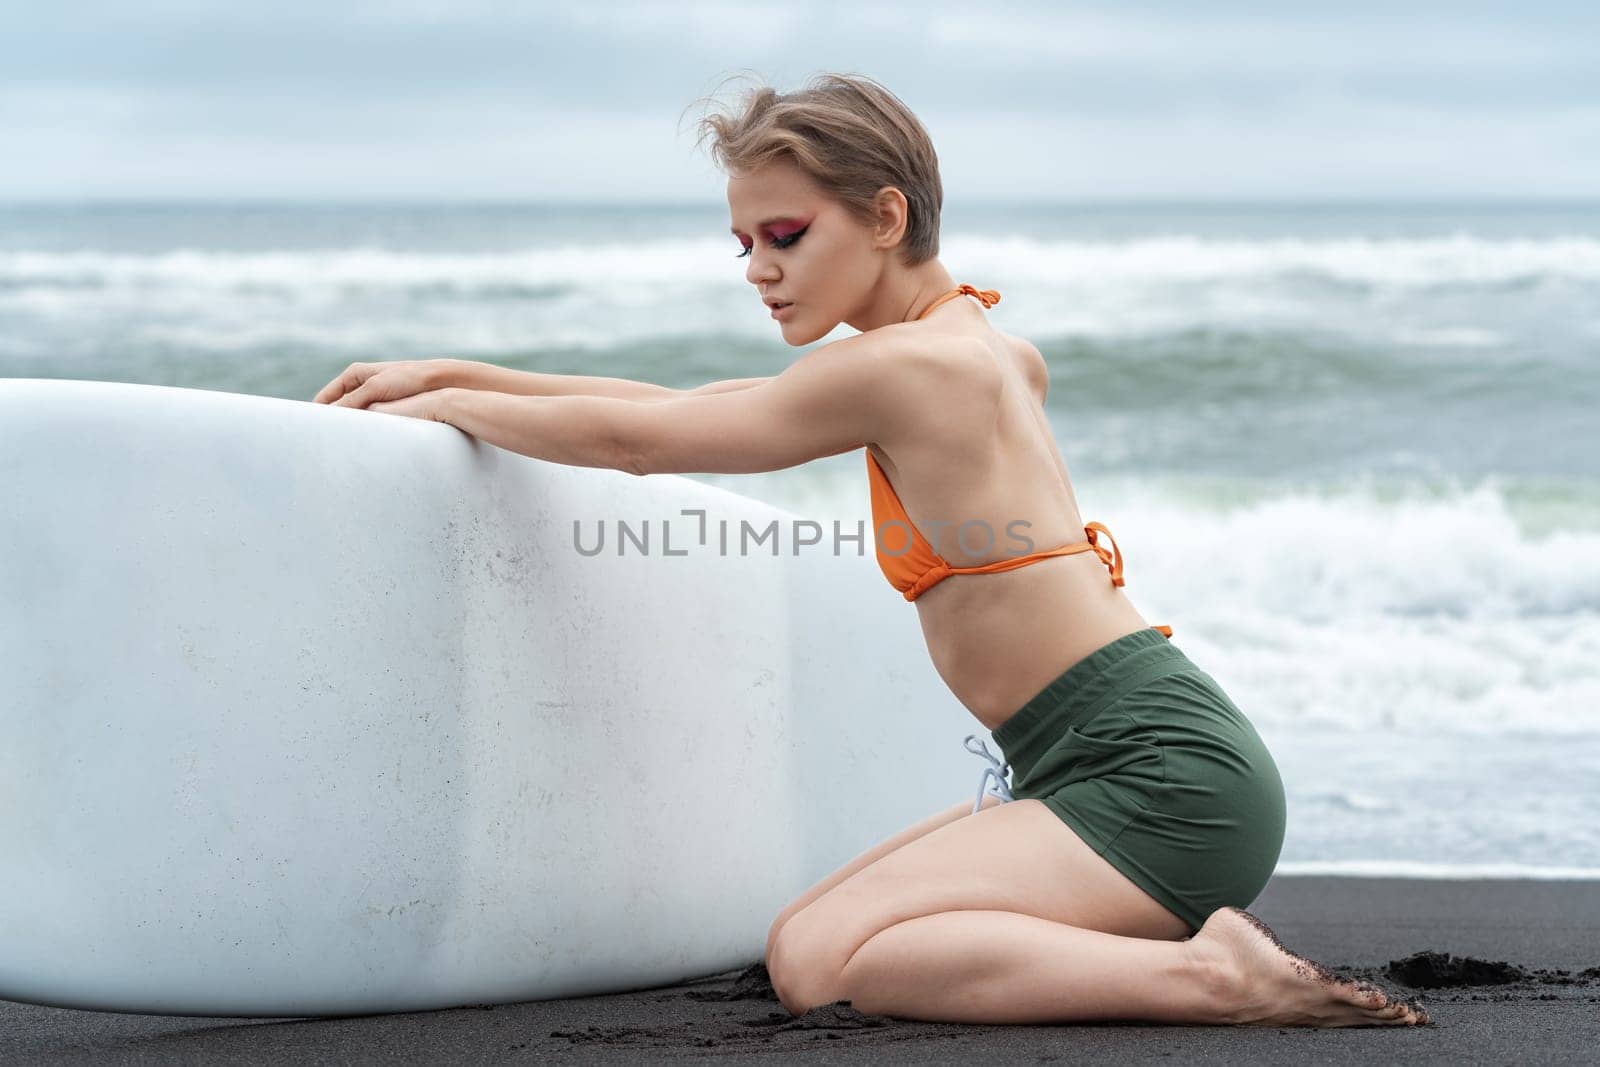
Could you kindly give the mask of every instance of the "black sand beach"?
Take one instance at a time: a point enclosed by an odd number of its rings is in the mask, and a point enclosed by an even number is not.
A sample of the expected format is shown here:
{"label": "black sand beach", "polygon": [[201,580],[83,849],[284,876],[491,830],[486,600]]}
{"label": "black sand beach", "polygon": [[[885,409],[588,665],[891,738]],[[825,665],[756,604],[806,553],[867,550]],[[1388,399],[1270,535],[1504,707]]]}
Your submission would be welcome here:
{"label": "black sand beach", "polygon": [[1431,1026],[1329,1030],[1154,1026],[1126,1023],[1062,1026],[956,1026],[868,1018],[836,1005],[793,1019],[771,995],[760,966],[669,987],[615,995],[434,1012],[321,1020],[241,1020],[145,1016],[64,1010],[0,1001],[0,1063],[216,1064],[235,1063],[635,1062],[706,1057],[739,1064],[777,1056],[832,1063],[940,1063],[1081,1061],[1234,1063],[1407,1061],[1535,1064],[1592,1062],[1600,1037],[1600,881],[1456,880],[1276,877],[1250,910],[1273,928],[1288,949],[1421,1000],[1435,1022]]}

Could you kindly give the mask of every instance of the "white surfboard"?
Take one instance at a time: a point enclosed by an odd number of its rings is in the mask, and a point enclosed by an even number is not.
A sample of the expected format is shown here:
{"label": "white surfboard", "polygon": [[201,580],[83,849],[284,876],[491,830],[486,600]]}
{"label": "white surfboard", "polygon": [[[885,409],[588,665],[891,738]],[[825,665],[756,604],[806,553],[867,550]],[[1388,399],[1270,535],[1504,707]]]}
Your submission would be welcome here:
{"label": "white surfboard", "polygon": [[[843,548],[737,552],[737,523],[786,528],[800,517],[687,478],[569,467],[498,450],[444,424],[302,402],[190,389],[79,381],[11,379],[0,390],[0,998],[75,1008],[198,1015],[306,1015],[406,1011],[619,991],[724,971],[761,957],[769,923],[788,900],[883,837],[974,792],[984,766],[960,742],[979,728],[940,682],[921,643],[914,609],[883,582],[866,545]],[[706,511],[705,544],[683,508]],[[727,555],[717,550],[719,520],[731,529]],[[618,556],[617,520],[635,533]],[[648,552],[635,540],[649,519]]]}

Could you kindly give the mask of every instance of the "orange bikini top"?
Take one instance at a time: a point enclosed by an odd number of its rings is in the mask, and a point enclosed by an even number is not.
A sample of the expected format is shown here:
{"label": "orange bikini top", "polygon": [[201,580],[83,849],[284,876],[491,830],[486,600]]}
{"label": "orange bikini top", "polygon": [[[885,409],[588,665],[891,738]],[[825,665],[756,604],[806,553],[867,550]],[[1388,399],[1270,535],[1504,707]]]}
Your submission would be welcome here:
{"label": "orange bikini top", "polygon": [[[911,522],[882,468],[869,449],[866,453],[877,559],[881,570],[892,586],[901,592],[907,601],[914,601],[927,590],[953,574],[995,573],[1019,568],[1047,558],[1092,551],[1109,567],[1113,585],[1124,586],[1122,557],[1109,530],[1102,524],[1092,521],[1084,527],[1088,540],[974,567],[954,567],[936,553]],[[962,285],[932,302],[919,319],[947,301],[962,295],[975,296],[986,309],[999,301],[1001,295],[995,290],[978,290],[970,285]],[[880,534],[886,524],[901,524],[909,534],[909,545],[901,552],[886,544]],[[1170,626],[1156,626],[1168,639],[1173,635]],[[1110,545],[1109,550],[1097,541],[1102,534]]]}

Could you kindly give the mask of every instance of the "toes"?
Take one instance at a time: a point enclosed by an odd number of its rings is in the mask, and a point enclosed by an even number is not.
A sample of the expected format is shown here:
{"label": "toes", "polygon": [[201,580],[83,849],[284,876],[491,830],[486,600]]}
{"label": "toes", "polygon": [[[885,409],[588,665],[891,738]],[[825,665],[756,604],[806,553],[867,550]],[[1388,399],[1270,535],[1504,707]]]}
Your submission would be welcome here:
{"label": "toes", "polygon": [[1415,1025],[1414,1015],[1402,1004],[1391,1004],[1381,1009],[1375,1010],[1364,1010],[1360,1012],[1361,1022],[1351,1025],[1383,1026],[1402,1025]]}
{"label": "toes", "polygon": [[1385,1009],[1395,1003],[1385,991],[1369,982],[1361,981],[1342,980],[1341,983],[1350,1002],[1360,1007],[1373,1011]]}
{"label": "toes", "polygon": [[1426,1025],[1431,1021],[1425,1010],[1419,1004],[1409,1001],[1395,1001],[1387,1008],[1378,1014],[1384,1021],[1398,1022],[1404,1025]]}

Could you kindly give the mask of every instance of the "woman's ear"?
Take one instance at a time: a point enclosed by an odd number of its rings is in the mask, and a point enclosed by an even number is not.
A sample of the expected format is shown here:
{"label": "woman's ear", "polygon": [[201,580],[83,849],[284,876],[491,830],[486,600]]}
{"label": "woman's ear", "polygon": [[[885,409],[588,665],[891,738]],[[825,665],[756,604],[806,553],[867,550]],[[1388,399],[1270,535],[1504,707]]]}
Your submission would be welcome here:
{"label": "woman's ear", "polygon": [[909,212],[907,199],[899,189],[893,186],[885,186],[876,193],[874,203],[877,213],[877,221],[874,227],[874,248],[894,249],[902,240],[908,224]]}

